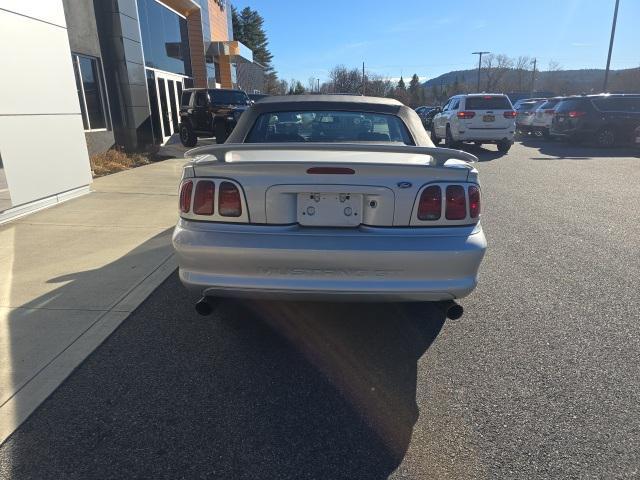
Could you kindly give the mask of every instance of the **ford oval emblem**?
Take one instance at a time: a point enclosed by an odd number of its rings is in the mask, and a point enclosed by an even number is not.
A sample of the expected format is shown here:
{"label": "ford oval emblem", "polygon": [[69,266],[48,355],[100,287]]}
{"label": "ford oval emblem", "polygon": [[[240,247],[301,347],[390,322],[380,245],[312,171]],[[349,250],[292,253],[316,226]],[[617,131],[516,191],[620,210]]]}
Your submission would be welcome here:
{"label": "ford oval emblem", "polygon": [[406,181],[402,181],[397,183],[398,188],[405,189],[410,188],[412,187],[412,183]]}

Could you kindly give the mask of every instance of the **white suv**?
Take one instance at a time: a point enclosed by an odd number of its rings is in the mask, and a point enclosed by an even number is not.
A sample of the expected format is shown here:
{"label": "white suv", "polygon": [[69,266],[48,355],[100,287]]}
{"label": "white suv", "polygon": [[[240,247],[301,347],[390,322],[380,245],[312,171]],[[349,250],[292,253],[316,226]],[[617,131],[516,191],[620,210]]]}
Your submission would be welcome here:
{"label": "white suv", "polygon": [[447,147],[453,148],[459,146],[461,142],[473,142],[477,145],[488,143],[496,144],[500,152],[506,153],[513,143],[516,113],[508,97],[503,94],[486,94],[471,94],[457,95],[448,99],[441,112],[434,117],[431,136],[434,143],[438,144],[441,138],[445,140]]}

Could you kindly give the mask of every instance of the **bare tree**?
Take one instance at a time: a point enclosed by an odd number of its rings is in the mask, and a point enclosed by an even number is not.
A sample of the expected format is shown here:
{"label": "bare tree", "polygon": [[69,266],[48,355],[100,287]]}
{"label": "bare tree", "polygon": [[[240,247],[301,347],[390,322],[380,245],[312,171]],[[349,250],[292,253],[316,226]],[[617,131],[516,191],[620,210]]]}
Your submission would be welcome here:
{"label": "bare tree", "polygon": [[309,92],[316,92],[318,87],[316,77],[309,77],[308,81],[307,90]]}
{"label": "bare tree", "polygon": [[330,72],[329,77],[331,81],[332,93],[349,93],[356,94],[361,92],[362,86],[362,78],[360,70],[356,68],[348,69],[343,65],[335,66]]}
{"label": "bare tree", "polygon": [[487,91],[498,91],[504,89],[503,80],[508,71],[513,68],[513,60],[504,54],[494,55],[495,54],[490,54],[483,57],[483,67],[485,70],[485,74],[487,81]]}
{"label": "bare tree", "polygon": [[519,56],[515,61],[515,85],[518,92],[524,91],[529,82],[530,77],[530,73],[532,65],[532,59],[528,56]]}

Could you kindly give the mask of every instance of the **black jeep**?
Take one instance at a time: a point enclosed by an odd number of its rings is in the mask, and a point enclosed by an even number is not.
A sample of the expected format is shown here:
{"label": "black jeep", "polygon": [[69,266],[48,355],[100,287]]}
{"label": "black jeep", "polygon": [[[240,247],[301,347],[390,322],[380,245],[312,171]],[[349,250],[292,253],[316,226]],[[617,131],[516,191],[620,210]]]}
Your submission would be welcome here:
{"label": "black jeep", "polygon": [[181,98],[179,131],[182,144],[187,147],[192,147],[196,145],[198,137],[210,137],[215,136],[217,143],[223,143],[234,128],[240,116],[251,103],[250,99],[243,90],[193,88],[195,89],[184,89]]}

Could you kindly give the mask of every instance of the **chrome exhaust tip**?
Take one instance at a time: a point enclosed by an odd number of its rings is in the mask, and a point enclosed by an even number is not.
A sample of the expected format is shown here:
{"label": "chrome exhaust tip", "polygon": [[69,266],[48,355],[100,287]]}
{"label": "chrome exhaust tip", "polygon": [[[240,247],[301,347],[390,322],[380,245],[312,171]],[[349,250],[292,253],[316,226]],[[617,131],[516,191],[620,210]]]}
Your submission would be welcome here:
{"label": "chrome exhaust tip", "polygon": [[203,316],[207,316],[213,314],[214,307],[210,299],[206,297],[202,297],[201,299],[196,302],[195,307],[197,313]]}

